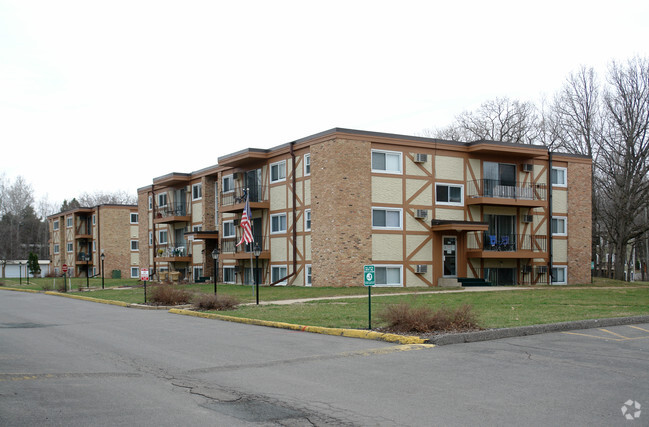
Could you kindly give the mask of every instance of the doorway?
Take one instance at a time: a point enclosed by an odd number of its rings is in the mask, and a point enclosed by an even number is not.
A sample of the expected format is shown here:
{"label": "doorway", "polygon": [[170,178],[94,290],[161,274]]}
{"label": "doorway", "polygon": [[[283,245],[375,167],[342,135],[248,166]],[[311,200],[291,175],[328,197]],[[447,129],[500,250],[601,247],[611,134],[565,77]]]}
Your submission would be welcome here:
{"label": "doorway", "polygon": [[443,254],[443,277],[457,277],[457,237],[453,236],[444,236],[443,239],[442,256]]}

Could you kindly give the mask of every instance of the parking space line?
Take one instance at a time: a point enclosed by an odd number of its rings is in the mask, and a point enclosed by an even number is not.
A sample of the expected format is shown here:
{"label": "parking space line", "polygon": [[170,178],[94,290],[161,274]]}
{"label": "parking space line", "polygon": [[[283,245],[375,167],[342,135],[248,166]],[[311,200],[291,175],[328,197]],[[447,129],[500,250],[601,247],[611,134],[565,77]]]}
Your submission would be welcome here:
{"label": "parking space line", "polygon": [[599,329],[599,330],[610,334],[621,338],[622,339],[630,339],[630,338],[609,330],[602,328]]}
{"label": "parking space line", "polygon": [[628,326],[635,329],[641,330],[645,332],[648,332],[649,334],[649,330],[639,327],[631,325],[626,325]]}
{"label": "parking space line", "polygon": [[566,334],[582,336],[593,338],[601,339],[611,341],[623,341],[623,339],[619,339],[594,335],[580,333],[570,332],[561,332],[565,334]]}

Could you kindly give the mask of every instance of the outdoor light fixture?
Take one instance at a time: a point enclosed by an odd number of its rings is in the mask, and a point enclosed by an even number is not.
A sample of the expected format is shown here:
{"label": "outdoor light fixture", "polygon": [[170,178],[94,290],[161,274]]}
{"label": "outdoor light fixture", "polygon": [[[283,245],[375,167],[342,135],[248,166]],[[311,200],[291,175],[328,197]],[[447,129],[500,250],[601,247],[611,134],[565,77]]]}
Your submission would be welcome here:
{"label": "outdoor light fixture", "polygon": [[217,293],[218,271],[218,262],[219,254],[220,252],[218,246],[218,242],[217,245],[213,251],[212,252],[212,257],[214,261],[214,294],[216,297]]}
{"label": "outdoor light fixture", "polygon": [[102,251],[100,258],[101,258],[101,265],[102,283],[102,291],[104,288],[104,265],[105,255]]}
{"label": "outdoor light fixture", "polygon": [[254,253],[256,260],[255,273],[256,297],[256,304],[259,305],[259,282],[258,278],[259,268],[258,263],[259,257],[261,253],[261,249],[258,242],[256,242],[255,245],[253,253]]}

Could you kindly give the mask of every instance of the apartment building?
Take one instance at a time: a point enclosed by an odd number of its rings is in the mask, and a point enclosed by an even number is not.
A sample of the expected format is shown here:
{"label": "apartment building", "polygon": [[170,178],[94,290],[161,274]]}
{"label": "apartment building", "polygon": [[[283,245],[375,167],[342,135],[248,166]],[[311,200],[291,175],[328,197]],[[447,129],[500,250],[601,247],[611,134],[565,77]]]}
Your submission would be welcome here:
{"label": "apartment building", "polygon": [[[191,281],[214,276],[212,252],[218,248],[218,281],[233,283],[251,283],[257,275],[262,283],[314,286],[363,286],[363,265],[375,265],[377,286],[419,286],[428,287],[485,282],[496,284],[586,283],[590,278],[591,216],[591,158],[550,152],[545,147],[486,141],[468,143],[336,128],[270,149],[247,149],[218,158],[218,164],[192,173],[173,173],[154,179],[152,185],[139,188],[140,247],[147,256],[140,257],[141,265],[159,273],[173,272]],[[254,243],[237,245],[241,239],[240,219],[247,199],[249,203]],[[259,244],[259,260],[252,253]]]}
{"label": "apartment building", "polygon": [[62,265],[68,265],[68,275],[74,277],[101,276],[101,255],[104,255],[104,277],[139,278],[139,232],[138,207],[134,205],[121,205],[105,204],[92,207],[81,207],[55,214],[48,217],[50,237],[51,270],[58,274],[62,274]]}

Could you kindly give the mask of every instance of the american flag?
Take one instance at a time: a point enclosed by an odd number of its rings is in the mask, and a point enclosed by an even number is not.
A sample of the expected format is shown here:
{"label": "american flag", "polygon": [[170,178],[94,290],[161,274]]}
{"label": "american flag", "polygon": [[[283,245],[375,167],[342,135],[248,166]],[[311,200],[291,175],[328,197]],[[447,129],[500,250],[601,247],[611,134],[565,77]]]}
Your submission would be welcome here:
{"label": "american flag", "polygon": [[245,206],[243,211],[240,225],[242,229],[242,237],[240,241],[236,246],[238,246],[245,242],[249,244],[254,242],[252,234],[252,230],[250,218],[251,218],[251,213],[249,205],[249,198],[247,193],[246,196],[246,201]]}

